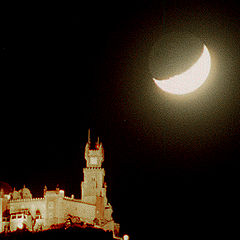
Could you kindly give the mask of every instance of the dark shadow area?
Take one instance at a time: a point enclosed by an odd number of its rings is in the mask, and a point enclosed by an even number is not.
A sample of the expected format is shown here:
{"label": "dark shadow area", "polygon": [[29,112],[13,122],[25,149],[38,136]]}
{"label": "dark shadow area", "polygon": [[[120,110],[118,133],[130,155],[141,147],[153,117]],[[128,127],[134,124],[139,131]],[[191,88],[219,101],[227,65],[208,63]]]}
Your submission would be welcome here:
{"label": "dark shadow area", "polygon": [[50,239],[100,239],[109,240],[113,239],[112,233],[110,232],[106,232],[102,230],[98,229],[87,228],[83,229],[79,228],[68,228],[67,230],[61,229],[49,230],[41,232],[33,233],[26,231],[19,231],[7,234],[8,235],[1,234],[0,237],[2,239],[10,240],[19,239],[29,240],[32,239],[36,240],[45,239],[45,240]]}

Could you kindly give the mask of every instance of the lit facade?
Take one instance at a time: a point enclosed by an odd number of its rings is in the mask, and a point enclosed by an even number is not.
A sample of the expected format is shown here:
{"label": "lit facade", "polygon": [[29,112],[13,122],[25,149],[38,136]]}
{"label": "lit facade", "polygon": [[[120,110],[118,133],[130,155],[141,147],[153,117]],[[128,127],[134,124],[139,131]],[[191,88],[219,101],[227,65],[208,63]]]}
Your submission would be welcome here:
{"label": "lit facade", "polygon": [[42,198],[32,198],[32,195],[29,189],[24,186],[21,190],[17,191],[14,189],[11,193],[5,194],[3,189],[1,190],[0,199],[0,232],[15,231],[18,229],[26,228],[30,231],[40,231],[49,229],[66,224],[69,219],[75,219],[75,223],[90,224],[94,227],[100,228],[107,231],[111,231],[116,234],[119,230],[119,224],[115,223],[112,217],[112,207],[107,198],[106,191],[106,184],[104,180],[105,172],[104,168],[102,168],[102,163],[104,160],[104,150],[102,144],[98,140],[94,148],[91,148],[90,137],[90,130],[88,136],[88,141],[85,148],[85,152],[86,168],[83,168],[84,178],[81,184],[81,199],[75,199],[73,195],[70,197],[65,196],[65,192],[57,187],[55,190],[48,190],[45,185],[43,196]]}

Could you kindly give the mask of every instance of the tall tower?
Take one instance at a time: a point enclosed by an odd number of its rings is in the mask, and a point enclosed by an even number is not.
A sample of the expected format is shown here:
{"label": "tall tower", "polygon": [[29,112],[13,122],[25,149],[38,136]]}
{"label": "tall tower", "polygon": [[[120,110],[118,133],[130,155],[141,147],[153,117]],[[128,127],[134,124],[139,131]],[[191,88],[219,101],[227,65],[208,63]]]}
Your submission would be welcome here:
{"label": "tall tower", "polygon": [[90,128],[88,131],[88,141],[85,148],[85,152],[86,168],[83,169],[84,179],[84,180],[81,185],[81,195],[82,201],[96,205],[96,199],[100,197],[104,199],[104,205],[107,205],[106,189],[106,185],[104,181],[105,172],[104,168],[101,167],[104,160],[104,150],[102,144],[103,143],[99,143],[99,138],[93,149],[91,146],[90,133]]}

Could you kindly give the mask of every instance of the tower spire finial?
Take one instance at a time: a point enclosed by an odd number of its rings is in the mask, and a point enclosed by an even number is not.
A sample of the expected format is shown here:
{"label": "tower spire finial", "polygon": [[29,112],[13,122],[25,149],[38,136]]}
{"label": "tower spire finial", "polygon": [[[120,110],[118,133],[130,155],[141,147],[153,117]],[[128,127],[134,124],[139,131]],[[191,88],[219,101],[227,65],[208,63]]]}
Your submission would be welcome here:
{"label": "tower spire finial", "polygon": [[90,134],[90,127],[88,130],[88,143],[90,144],[91,143]]}

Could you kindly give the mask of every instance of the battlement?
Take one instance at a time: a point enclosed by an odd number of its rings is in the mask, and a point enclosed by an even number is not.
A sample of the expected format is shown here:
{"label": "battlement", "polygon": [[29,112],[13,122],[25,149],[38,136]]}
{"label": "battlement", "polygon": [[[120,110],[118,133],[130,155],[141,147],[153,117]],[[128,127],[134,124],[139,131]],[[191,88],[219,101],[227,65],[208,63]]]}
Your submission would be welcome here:
{"label": "battlement", "polygon": [[85,155],[92,156],[104,156],[104,150],[102,144],[100,145],[96,145],[96,147],[94,148],[90,148],[90,146],[87,142],[85,150]]}
{"label": "battlement", "polygon": [[33,198],[31,199],[13,199],[15,200],[11,199],[10,202],[10,203],[19,202],[30,202],[34,201],[45,200],[45,198]]}
{"label": "battlement", "polygon": [[85,167],[87,168],[83,168],[86,169],[99,170],[105,170],[103,168],[99,167]]}

